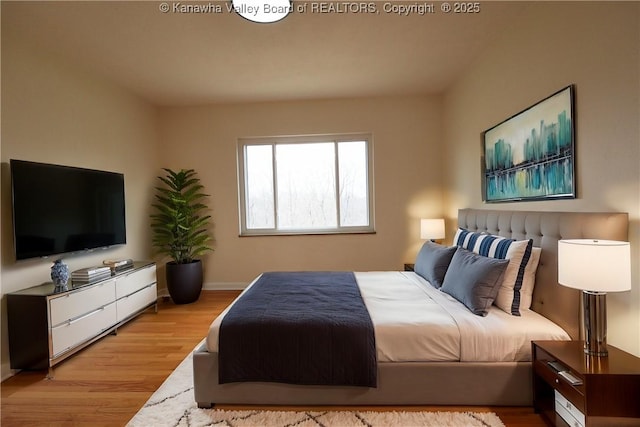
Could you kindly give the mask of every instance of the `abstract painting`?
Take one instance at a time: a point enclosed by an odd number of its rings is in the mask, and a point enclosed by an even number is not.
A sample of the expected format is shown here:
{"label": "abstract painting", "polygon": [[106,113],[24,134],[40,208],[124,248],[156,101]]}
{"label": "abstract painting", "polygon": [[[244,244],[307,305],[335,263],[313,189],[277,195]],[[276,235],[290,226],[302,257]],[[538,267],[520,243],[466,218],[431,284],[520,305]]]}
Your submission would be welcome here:
{"label": "abstract painting", "polygon": [[484,132],[482,136],[483,146],[483,199],[487,202],[521,201],[547,199],[576,198],[574,144],[574,86],[568,86],[561,90]]}

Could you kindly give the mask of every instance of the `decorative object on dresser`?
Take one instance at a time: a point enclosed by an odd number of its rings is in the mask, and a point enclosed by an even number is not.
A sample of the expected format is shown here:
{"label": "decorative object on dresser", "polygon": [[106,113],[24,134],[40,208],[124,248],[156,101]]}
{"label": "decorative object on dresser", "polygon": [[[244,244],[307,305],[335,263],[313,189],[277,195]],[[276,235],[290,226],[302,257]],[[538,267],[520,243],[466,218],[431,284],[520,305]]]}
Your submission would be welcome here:
{"label": "decorative object on dresser", "polygon": [[159,254],[168,255],[172,260],[166,264],[166,278],[168,291],[175,304],[183,304],[195,302],[199,297],[202,288],[203,278],[202,262],[198,257],[213,249],[210,245],[212,238],[209,226],[211,215],[206,214],[207,206],[201,201],[209,195],[202,192],[203,186],[193,169],[176,171],[164,168],[167,175],[158,177],[165,186],[157,187],[156,203],[151,204],[156,211],[151,215],[153,235],[152,243]]}
{"label": "decorative object on dresser", "polygon": [[77,285],[86,284],[94,282],[108,278],[111,276],[111,268],[104,266],[94,266],[80,269],[73,272],[71,276],[73,285]]}
{"label": "decorative object on dresser", "polygon": [[609,356],[605,358],[584,354],[582,341],[532,341],[533,370],[533,388],[534,408],[548,425],[577,427],[594,426],[640,426],[640,407],[638,400],[640,393],[640,358],[609,345]]}
{"label": "decorative object on dresser", "polygon": [[131,269],[111,276],[109,267],[107,277],[90,283],[75,284],[62,291],[52,283],[48,283],[7,294],[7,310],[9,341],[10,364],[12,369],[49,369],[48,377],[53,378],[53,366],[104,336],[117,330],[117,328],[152,306],[157,306],[156,265],[152,262],[141,261],[135,263]]}
{"label": "decorative object on dresser", "polygon": [[606,292],[631,291],[630,244],[626,242],[606,240],[582,239],[560,240],[558,244],[558,281],[561,285],[581,290],[583,299],[584,345],[584,352],[593,356],[607,356],[607,331]]}
{"label": "decorative object on dresser", "polygon": [[123,259],[121,260],[104,260],[103,265],[110,268],[112,274],[115,274],[117,272],[125,270],[133,267],[133,259]]}
{"label": "decorative object on dresser", "polygon": [[421,219],[420,226],[421,224],[421,239],[424,240],[432,240],[432,241],[444,239],[445,237],[445,226],[444,219]]}
{"label": "decorative object on dresser", "polygon": [[66,286],[69,278],[69,273],[68,266],[64,263],[62,259],[57,259],[53,264],[51,268],[51,278],[56,287],[63,291]]}

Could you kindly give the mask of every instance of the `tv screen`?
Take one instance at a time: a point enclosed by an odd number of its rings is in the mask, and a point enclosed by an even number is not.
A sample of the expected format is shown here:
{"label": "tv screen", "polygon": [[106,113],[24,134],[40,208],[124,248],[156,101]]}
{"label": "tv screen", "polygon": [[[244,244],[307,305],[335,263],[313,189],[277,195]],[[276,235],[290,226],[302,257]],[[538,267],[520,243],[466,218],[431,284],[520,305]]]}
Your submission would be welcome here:
{"label": "tv screen", "polygon": [[88,250],[126,243],[124,174],[88,169],[32,162],[12,159],[10,163],[12,190],[14,241],[15,255],[17,260]]}

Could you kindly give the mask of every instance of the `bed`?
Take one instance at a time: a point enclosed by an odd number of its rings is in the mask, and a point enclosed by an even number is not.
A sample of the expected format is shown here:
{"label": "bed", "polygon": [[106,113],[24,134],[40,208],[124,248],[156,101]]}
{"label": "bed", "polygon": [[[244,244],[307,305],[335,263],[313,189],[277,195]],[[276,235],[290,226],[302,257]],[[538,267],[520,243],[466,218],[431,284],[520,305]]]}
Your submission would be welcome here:
{"label": "bed", "polygon": [[[205,343],[194,351],[193,359],[195,399],[199,407],[210,407],[215,404],[324,405],[468,405],[521,406],[532,405],[530,349],[530,339],[541,339],[538,335],[518,337],[515,345],[509,331],[503,341],[514,350],[491,358],[473,356],[473,351],[457,349],[455,344],[447,345],[448,339],[444,336],[427,343],[420,343],[413,346],[421,348],[436,347],[434,343],[442,344],[430,361],[416,361],[412,354],[404,353],[396,331],[388,330],[387,335],[395,338],[396,342],[377,342],[384,333],[380,326],[376,326],[376,343],[378,352],[375,387],[335,385],[308,385],[266,381],[220,381],[216,328],[222,320],[218,317],[212,326],[212,330]],[[621,213],[544,212],[462,209],[458,215],[458,227],[474,234],[490,234],[520,241],[531,240],[533,247],[541,248],[529,310],[522,310],[520,318],[530,316],[552,324],[561,332],[554,339],[580,339],[580,292],[557,285],[557,243],[559,239],[574,238],[593,238],[617,240],[627,240],[628,214]],[[378,286],[393,277],[407,286],[408,292],[423,292],[431,286],[415,273],[391,272],[356,272],[358,282],[367,281],[362,290],[363,298],[369,298],[377,292],[384,292],[384,286]],[[496,322],[511,316],[492,306],[486,318]],[[385,310],[375,312],[367,302],[372,317],[385,317]],[[389,349],[399,349],[400,354],[386,355]],[[474,323],[474,318],[472,313],[466,321]],[[454,323],[465,322],[464,317]],[[467,345],[467,349],[474,349],[474,345]],[[436,291],[436,297],[444,292]],[[486,337],[493,335],[490,330]]]}

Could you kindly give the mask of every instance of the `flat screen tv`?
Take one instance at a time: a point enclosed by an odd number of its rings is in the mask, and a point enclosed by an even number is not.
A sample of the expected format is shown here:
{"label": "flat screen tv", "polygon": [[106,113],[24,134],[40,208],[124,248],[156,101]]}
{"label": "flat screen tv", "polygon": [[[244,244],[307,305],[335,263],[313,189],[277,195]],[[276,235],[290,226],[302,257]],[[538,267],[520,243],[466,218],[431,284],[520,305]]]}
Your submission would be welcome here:
{"label": "flat screen tv", "polygon": [[48,256],[107,247],[126,243],[124,176],[118,173],[11,159],[10,164],[12,191],[14,242],[16,260]]}

